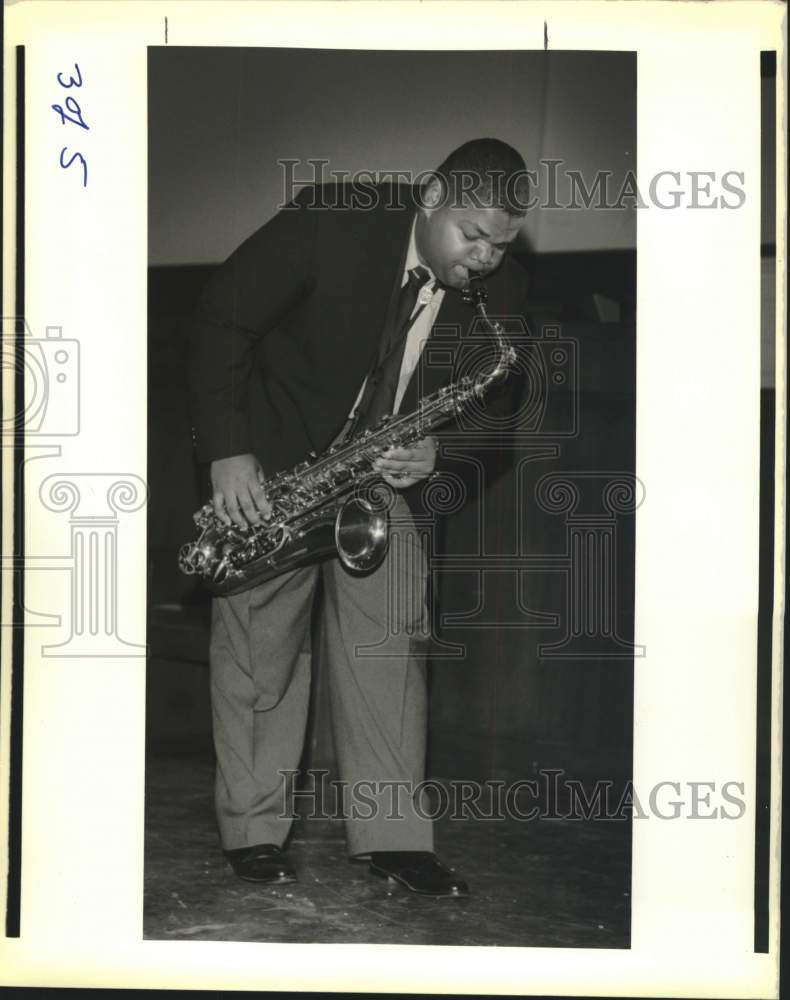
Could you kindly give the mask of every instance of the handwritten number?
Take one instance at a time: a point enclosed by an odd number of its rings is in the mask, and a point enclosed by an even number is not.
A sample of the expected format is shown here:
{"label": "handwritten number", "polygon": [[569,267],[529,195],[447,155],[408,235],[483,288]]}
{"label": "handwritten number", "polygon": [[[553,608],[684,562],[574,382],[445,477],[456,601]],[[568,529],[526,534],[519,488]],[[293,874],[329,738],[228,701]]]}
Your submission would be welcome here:
{"label": "handwritten number", "polygon": [[67,114],[60,105],[54,104],[50,107],[60,115],[62,124],[69,122],[79,126],[88,131],[89,127],[85,122],[83,118],[80,106],[74,98],[70,96],[66,98],[66,107],[71,113],[71,115]]}
{"label": "handwritten number", "polygon": [[67,169],[77,160],[81,162],[83,169],[83,187],[87,187],[87,164],[81,153],[77,152],[72,155],[68,162],[64,162],[64,155],[67,151],[67,147],[63,147],[60,154],[60,164],[62,168]]}
{"label": "handwritten number", "polygon": [[81,87],[83,83],[79,66],[75,62],[74,67],[77,74],[77,78],[69,76],[69,82],[65,83],[62,78],[63,74],[59,72],[56,77],[57,82],[63,87],[67,89],[71,88],[72,86]]}
{"label": "handwritten number", "polygon": [[[68,123],[76,125],[86,130],[90,130],[89,125],[85,122],[80,105],[73,96],[68,95],[64,102],[66,111],[60,104],[54,104],[50,107],[59,115],[62,125]],[[67,160],[68,147],[64,146],[61,150],[59,159],[60,165],[63,169],[69,169],[76,161],[82,168],[82,180],[83,188],[87,187],[88,171],[87,163],[83,155],[79,152],[72,153]],[[79,65],[75,61],[74,66],[74,75],[61,73],[56,73],[56,82],[65,89],[80,88],[84,83]]]}
{"label": "handwritten number", "polygon": [[68,96],[65,101],[67,109],[79,120],[76,122],[87,130],[90,128],[84,121],[81,109],[77,101],[73,97]]}

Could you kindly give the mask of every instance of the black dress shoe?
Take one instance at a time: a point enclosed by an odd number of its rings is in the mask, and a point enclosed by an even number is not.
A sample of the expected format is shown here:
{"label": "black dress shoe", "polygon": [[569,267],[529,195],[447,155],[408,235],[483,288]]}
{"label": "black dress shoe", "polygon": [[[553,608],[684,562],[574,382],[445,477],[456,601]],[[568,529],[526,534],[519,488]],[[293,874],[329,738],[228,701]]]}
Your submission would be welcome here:
{"label": "black dress shoe", "polygon": [[243,880],[259,883],[281,884],[296,882],[296,874],[280,847],[271,843],[229,850],[224,852],[236,875]]}
{"label": "black dress shoe", "polygon": [[370,856],[370,869],[373,873],[393,879],[410,891],[421,895],[461,897],[470,895],[468,886],[454,871],[441,863],[432,852],[405,851],[403,852],[372,852]]}

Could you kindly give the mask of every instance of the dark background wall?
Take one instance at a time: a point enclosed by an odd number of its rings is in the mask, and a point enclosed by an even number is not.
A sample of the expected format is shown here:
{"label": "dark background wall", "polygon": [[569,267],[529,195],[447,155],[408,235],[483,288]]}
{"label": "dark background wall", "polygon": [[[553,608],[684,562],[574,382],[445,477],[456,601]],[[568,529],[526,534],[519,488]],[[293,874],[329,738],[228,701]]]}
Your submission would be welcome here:
{"label": "dark background wall", "polygon": [[[218,263],[276,210],[283,187],[283,171],[277,160],[328,159],[326,170],[423,170],[435,167],[450,150],[469,138],[491,134],[517,146],[531,169],[543,158],[562,159],[569,169],[582,170],[589,187],[596,170],[612,171],[612,190],[617,191],[627,171],[636,167],[636,58],[634,53],[538,52],[376,52],[348,50],[202,49],[170,47],[149,49],[149,260],[152,265]],[[634,249],[636,213],[633,207],[615,211],[555,209],[530,213],[523,230],[536,252]],[[563,202],[570,189],[563,183],[556,200]]]}
{"label": "dark background wall", "polygon": [[[151,748],[209,747],[206,653],[208,603],[204,594],[175,569],[177,545],[193,536],[190,514],[203,501],[191,453],[182,362],[191,308],[211,269],[275,211],[282,187],[277,158],[331,160],[328,169],[419,170],[434,166],[453,146],[475,135],[494,134],[519,147],[532,167],[541,157],[560,159],[589,178],[599,168],[619,177],[636,166],[635,55],[627,53],[384,53],[152,48],[149,65],[149,376],[149,616],[152,657],[149,675],[149,735]],[[585,657],[544,657],[539,646],[561,641],[569,621],[568,578],[559,565],[568,543],[566,516],[548,513],[534,499],[539,478],[549,474],[623,473],[634,470],[635,220],[633,211],[551,210],[530,212],[517,253],[528,268],[532,304],[530,319],[536,355],[549,358],[542,327],[556,323],[575,346],[574,433],[553,422],[535,426],[512,450],[513,465],[525,469],[518,482],[510,470],[485,485],[478,499],[444,521],[440,553],[448,556],[468,554],[481,540],[488,557],[546,555],[543,569],[443,571],[434,582],[441,641],[465,646],[463,658],[436,657],[432,669],[431,773],[444,777],[520,776],[545,766],[627,777],[631,764],[632,664],[628,656],[611,657],[590,646]],[[633,626],[633,516],[624,513],[618,520],[616,632],[627,639]],[[316,662],[314,717],[305,760],[333,766],[321,669]],[[468,476],[476,455],[470,440],[456,462],[459,476]],[[548,413],[569,406],[546,381]],[[523,464],[536,444],[549,453]],[[482,599],[484,613],[469,617]]]}

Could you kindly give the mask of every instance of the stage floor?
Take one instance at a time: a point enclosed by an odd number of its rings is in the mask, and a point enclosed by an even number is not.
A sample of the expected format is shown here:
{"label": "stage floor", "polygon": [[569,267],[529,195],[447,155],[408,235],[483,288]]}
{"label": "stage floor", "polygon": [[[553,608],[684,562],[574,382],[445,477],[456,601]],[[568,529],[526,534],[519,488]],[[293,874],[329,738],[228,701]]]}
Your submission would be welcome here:
{"label": "stage floor", "polygon": [[146,939],[277,942],[544,947],[629,948],[630,935],[631,823],[612,819],[544,819],[526,821],[440,818],[436,825],[436,851],[441,860],[457,869],[470,884],[470,897],[437,899],[415,896],[369,873],[366,864],[347,860],[342,821],[297,819],[287,850],[300,876],[298,883],[267,887],[243,882],[236,877],[221,853],[212,805],[213,762],[205,753],[189,757],[152,756],[148,761],[146,803],[144,935]]}

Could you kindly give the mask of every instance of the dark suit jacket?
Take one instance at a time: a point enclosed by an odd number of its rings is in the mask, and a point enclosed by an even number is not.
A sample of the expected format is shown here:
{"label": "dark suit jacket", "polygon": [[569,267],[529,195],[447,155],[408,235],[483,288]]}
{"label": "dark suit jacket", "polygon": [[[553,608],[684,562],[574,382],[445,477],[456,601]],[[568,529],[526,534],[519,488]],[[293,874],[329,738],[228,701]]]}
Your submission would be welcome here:
{"label": "dark suit jacket", "polygon": [[[374,361],[389,302],[399,287],[415,207],[410,187],[366,188],[369,207],[360,206],[361,191],[346,185],[307,189],[244,242],[214,274],[199,302],[190,342],[189,375],[194,440],[198,461],[206,462],[243,453],[255,453],[267,475],[291,468],[313,451],[321,453],[341,430],[364,378]],[[507,257],[487,281],[490,314],[524,315],[527,275],[518,263]],[[475,313],[458,291],[448,289],[428,343],[446,343],[452,354],[469,330]],[[400,405],[400,413],[410,412],[418,404],[418,398],[452,379],[451,365],[426,363],[426,351]],[[510,384],[501,399],[514,392],[513,379]]]}

